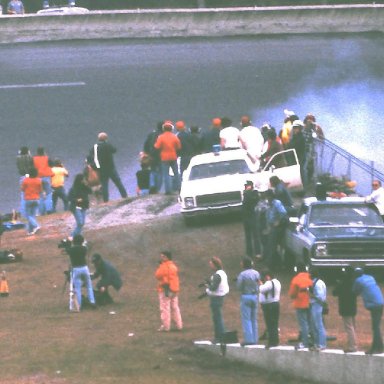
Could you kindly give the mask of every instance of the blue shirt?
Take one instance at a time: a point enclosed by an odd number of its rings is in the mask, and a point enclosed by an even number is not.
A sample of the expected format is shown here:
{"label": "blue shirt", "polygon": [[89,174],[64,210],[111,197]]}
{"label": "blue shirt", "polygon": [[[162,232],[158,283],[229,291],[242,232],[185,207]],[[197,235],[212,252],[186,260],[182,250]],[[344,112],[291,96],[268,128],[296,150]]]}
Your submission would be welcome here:
{"label": "blue shirt", "polygon": [[363,274],[355,280],[352,291],[357,295],[361,294],[364,303],[365,309],[370,309],[374,307],[381,306],[384,304],[383,296],[381,290],[373,276],[369,275]]}
{"label": "blue shirt", "polygon": [[266,213],[267,225],[272,226],[276,223],[278,223],[283,219],[287,217],[287,213],[286,210],[280,200],[274,199],[270,204],[269,208],[267,209]]}

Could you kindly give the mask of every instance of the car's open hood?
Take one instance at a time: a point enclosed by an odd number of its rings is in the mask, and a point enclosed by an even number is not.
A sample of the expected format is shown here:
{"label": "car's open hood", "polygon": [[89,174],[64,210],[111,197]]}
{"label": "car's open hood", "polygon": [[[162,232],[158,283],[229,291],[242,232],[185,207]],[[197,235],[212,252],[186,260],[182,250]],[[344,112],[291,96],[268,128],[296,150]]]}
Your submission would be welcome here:
{"label": "car's open hood", "polygon": [[310,232],[319,240],[331,240],[333,239],[338,241],[342,240],[351,239],[363,239],[365,238],[383,240],[384,242],[384,227],[365,227],[359,226],[337,227],[331,227],[327,226],[327,227],[310,228]]}

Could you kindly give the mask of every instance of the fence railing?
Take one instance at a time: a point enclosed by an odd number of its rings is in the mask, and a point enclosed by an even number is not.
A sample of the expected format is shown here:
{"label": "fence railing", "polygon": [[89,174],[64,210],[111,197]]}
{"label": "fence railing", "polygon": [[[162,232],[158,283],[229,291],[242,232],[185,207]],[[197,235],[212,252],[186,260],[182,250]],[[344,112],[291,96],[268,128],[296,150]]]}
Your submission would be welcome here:
{"label": "fence railing", "polygon": [[320,175],[325,174],[329,174],[336,177],[344,177],[349,180],[356,181],[356,185],[355,190],[357,194],[364,196],[371,193],[371,183],[373,179],[379,179],[384,185],[384,174],[378,169],[380,164],[376,164],[372,161],[363,160],[358,158],[330,141],[326,139],[314,139],[314,166],[315,178]]}

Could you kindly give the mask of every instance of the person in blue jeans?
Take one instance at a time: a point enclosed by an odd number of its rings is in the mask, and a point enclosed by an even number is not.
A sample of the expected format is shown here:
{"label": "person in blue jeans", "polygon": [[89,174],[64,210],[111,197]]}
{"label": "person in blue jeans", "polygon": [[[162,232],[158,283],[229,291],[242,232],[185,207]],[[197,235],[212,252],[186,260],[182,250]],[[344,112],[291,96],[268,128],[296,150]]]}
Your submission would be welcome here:
{"label": "person in blue jeans", "polygon": [[223,319],[222,310],[225,295],[228,294],[229,290],[228,278],[223,268],[220,258],[216,257],[212,257],[209,262],[210,268],[214,270],[214,272],[211,276],[207,285],[206,289],[206,293],[210,299],[210,306],[212,317],[213,324],[214,328],[214,338],[213,343],[220,343],[225,332],[225,328]]}
{"label": "person in blue jeans", "polygon": [[84,224],[85,224],[86,212],[89,207],[89,196],[92,192],[91,188],[86,184],[85,179],[83,174],[77,174],[68,195],[69,205],[69,209],[73,214],[76,222],[76,226],[74,230],[71,235],[73,238],[77,235],[81,235]]}
{"label": "person in blue jeans", "polygon": [[383,353],[383,341],[381,331],[381,322],[384,302],[383,295],[379,286],[373,276],[364,273],[363,268],[355,268],[355,274],[356,278],[352,288],[353,293],[357,295],[361,295],[366,309],[370,311],[371,315],[372,339],[372,343],[370,349],[365,354],[379,354]]}
{"label": "person in blue jeans", "polygon": [[238,289],[241,293],[241,302],[240,307],[241,313],[241,317],[244,340],[241,344],[243,346],[256,344],[258,340],[258,325],[257,320],[258,298],[260,276],[259,272],[253,269],[253,263],[251,259],[245,256],[242,261],[243,271],[238,275],[236,284]]}
{"label": "person in blue jeans", "polygon": [[[93,289],[90,272],[86,262],[87,248],[84,244],[84,237],[78,234],[74,236],[72,245],[67,252],[70,258],[72,273],[73,284],[78,304],[81,310],[82,298],[82,288],[83,284],[86,286],[88,299],[91,306],[93,309],[95,306],[95,301]],[[76,308],[69,307],[72,312]]]}
{"label": "person in blue jeans", "polygon": [[323,306],[326,301],[326,286],[323,280],[320,279],[318,270],[314,268],[311,271],[311,275],[313,283],[310,295],[310,301],[311,323],[310,321],[311,334],[313,335],[314,343],[313,350],[322,350],[326,348],[326,331],[324,326],[323,317]]}

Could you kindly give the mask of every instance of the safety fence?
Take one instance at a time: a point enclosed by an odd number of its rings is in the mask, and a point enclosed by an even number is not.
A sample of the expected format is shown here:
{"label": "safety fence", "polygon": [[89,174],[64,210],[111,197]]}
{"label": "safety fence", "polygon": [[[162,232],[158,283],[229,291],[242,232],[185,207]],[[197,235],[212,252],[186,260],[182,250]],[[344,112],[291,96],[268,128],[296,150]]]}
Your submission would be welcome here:
{"label": "safety fence", "polygon": [[356,182],[355,191],[358,195],[364,196],[369,194],[371,191],[371,183],[373,179],[377,179],[384,183],[384,173],[382,173],[380,169],[382,166],[378,163],[373,162],[360,159],[328,140],[326,139],[314,139],[314,165],[315,181],[321,175],[328,174],[343,179]]}

